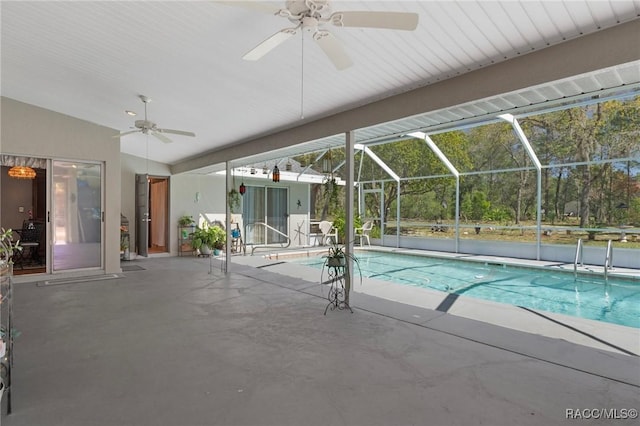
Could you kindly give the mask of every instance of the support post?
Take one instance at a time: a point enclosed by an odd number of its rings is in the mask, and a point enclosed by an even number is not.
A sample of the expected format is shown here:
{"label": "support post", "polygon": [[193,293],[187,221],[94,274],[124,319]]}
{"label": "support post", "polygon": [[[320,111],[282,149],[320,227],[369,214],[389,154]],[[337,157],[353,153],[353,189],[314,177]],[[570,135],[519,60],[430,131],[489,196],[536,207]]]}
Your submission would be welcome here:
{"label": "support post", "polygon": [[345,198],[345,251],[347,255],[347,264],[345,280],[346,289],[345,302],[349,305],[350,294],[353,281],[353,259],[349,256],[353,254],[354,246],[354,170],[355,139],[355,135],[354,131],[349,131],[345,133],[345,147],[346,175]]}
{"label": "support post", "polygon": [[225,209],[226,213],[225,218],[225,230],[226,234],[225,254],[225,258],[223,268],[226,274],[230,273],[230,268],[231,248],[230,244],[231,238],[230,239],[231,221],[231,211],[230,206],[228,200],[229,193],[232,188],[233,183],[231,162],[227,161],[226,164],[226,176]]}

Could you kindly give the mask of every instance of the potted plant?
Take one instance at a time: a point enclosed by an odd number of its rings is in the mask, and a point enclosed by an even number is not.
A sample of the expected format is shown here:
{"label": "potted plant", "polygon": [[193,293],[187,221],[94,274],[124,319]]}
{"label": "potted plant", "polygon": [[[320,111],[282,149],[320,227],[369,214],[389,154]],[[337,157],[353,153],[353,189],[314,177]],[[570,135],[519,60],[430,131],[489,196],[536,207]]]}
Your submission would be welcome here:
{"label": "potted plant", "polygon": [[202,254],[206,255],[210,254],[214,241],[210,228],[205,222],[201,227],[197,225],[195,230],[192,234],[192,242],[191,240],[192,247],[198,254]]}
{"label": "potted plant", "polygon": [[200,252],[205,255],[210,254],[212,249],[218,250],[223,247],[226,240],[226,233],[222,228],[216,225],[210,226],[205,223],[200,227],[196,227],[196,229],[192,235],[192,246],[195,250]]}
{"label": "potted plant", "polygon": [[[344,210],[340,210],[336,215],[333,221],[333,225],[336,229],[339,240],[345,241],[346,233],[345,227],[346,225],[345,214]],[[362,220],[360,215],[354,216],[353,224],[354,228],[362,228]]]}
{"label": "potted plant", "polygon": [[240,193],[234,188],[232,188],[228,193],[228,202],[229,208],[231,212],[235,212],[238,207],[239,207],[240,203]]}
{"label": "potted plant", "polygon": [[179,226],[184,227],[192,226],[195,222],[192,216],[190,215],[182,215],[178,220],[178,222]]}
{"label": "potted plant", "polygon": [[331,268],[344,268],[348,271],[349,266],[349,262],[346,260],[352,260],[357,267],[360,275],[360,283],[362,280],[362,278],[358,259],[353,253],[347,254],[343,245],[334,244],[329,247],[328,253],[322,257],[325,258],[324,267]]}
{"label": "potted plant", "polygon": [[3,274],[12,274],[11,265],[14,263],[12,258],[16,250],[17,251],[22,251],[19,240],[15,242],[13,240],[13,232],[11,229],[5,230],[4,228],[0,228],[0,269]]}
{"label": "potted plant", "polygon": [[226,242],[226,234],[225,230],[218,226],[214,226],[209,228],[212,236],[212,246],[214,250],[214,255],[218,255],[220,250],[224,249],[224,246]]}

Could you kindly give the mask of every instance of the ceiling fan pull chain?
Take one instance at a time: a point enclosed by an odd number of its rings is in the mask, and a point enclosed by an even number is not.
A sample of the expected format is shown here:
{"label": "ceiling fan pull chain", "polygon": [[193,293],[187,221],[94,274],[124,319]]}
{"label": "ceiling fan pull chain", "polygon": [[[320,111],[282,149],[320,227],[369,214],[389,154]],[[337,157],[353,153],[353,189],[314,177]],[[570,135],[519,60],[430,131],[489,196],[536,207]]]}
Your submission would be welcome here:
{"label": "ceiling fan pull chain", "polygon": [[301,31],[301,89],[300,112],[300,119],[304,119],[304,31]]}

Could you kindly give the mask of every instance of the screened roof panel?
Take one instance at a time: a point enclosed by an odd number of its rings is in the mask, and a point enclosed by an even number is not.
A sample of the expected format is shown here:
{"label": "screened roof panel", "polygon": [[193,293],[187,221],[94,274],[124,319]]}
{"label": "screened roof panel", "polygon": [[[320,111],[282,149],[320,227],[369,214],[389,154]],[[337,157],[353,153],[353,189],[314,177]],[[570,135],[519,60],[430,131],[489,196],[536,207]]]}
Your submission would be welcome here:
{"label": "screened roof panel", "polygon": [[[553,82],[463,104],[444,110],[437,110],[414,116],[361,129],[356,129],[355,133],[356,143],[380,142],[388,138],[399,138],[403,135],[414,131],[441,132],[451,128],[469,125],[473,126],[482,121],[495,121],[498,114],[509,112],[518,115],[525,114],[529,111],[541,111],[555,108],[572,102],[593,101],[594,96],[610,96],[620,93],[631,93],[640,91],[640,60],[627,65],[598,71],[570,79]],[[281,150],[255,155],[251,159],[268,159],[326,149],[332,146],[343,146],[345,139],[343,133]],[[215,167],[224,167],[222,164]]]}

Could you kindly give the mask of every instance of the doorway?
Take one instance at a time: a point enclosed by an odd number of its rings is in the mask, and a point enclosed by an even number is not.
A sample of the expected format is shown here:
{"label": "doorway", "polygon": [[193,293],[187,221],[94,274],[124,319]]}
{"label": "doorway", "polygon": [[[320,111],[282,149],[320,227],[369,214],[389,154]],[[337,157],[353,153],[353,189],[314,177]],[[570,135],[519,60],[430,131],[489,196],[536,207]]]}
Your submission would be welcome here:
{"label": "doorway", "polygon": [[[13,230],[15,239],[19,239],[26,243],[25,248],[14,260],[14,275],[46,273],[49,254],[46,235],[47,225],[47,160],[33,158],[2,155],[0,171],[0,216],[2,220],[1,227]],[[9,172],[15,165],[22,166],[28,166],[34,171],[35,175],[13,177]],[[29,230],[38,230],[35,233]]]}
{"label": "doorway", "polygon": [[150,254],[154,254],[165,253],[169,251],[169,178],[160,176],[151,176],[144,174],[136,174],[136,240],[137,254],[146,257]]}
{"label": "doorway", "polygon": [[152,254],[168,252],[168,227],[169,199],[168,195],[169,181],[167,177],[150,177],[149,182],[149,239],[148,252]]}

